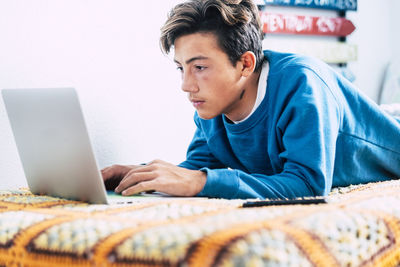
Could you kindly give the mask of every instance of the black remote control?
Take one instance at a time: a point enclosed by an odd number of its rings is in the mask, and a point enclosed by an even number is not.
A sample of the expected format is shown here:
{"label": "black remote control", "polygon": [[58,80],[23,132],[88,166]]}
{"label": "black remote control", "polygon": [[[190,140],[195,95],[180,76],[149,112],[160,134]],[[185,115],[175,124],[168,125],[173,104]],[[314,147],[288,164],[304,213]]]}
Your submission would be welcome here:
{"label": "black remote control", "polygon": [[284,205],[305,204],[318,204],[327,203],[327,202],[326,198],[322,197],[317,197],[315,198],[306,198],[286,199],[280,199],[262,200],[248,201],[244,203],[243,203],[242,207],[259,207],[263,206],[280,205]]}

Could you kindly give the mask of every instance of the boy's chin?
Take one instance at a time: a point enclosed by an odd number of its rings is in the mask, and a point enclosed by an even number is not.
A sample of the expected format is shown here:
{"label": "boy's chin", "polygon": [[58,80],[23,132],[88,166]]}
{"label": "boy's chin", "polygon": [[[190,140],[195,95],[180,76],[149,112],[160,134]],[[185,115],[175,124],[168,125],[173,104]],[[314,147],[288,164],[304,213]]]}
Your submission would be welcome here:
{"label": "boy's chin", "polygon": [[219,115],[221,114],[213,114],[201,112],[197,111],[198,116],[202,119],[207,120],[209,120],[214,118],[218,116]]}

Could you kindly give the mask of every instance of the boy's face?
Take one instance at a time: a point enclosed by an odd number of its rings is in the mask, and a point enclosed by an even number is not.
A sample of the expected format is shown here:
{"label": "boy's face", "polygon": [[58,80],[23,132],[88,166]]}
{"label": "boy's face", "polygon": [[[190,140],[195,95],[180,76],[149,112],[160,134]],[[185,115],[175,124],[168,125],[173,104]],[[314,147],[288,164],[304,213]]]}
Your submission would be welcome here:
{"label": "boy's face", "polygon": [[232,64],[227,55],[219,46],[215,35],[211,33],[193,33],[195,34],[184,35],[176,39],[174,44],[175,48],[175,55],[174,59],[182,76],[182,90],[188,93],[188,97],[197,111],[199,116],[204,119],[211,119],[221,114],[225,114],[230,120],[239,120],[242,115],[245,103],[241,99],[241,95],[244,85],[244,80],[241,74],[243,66],[239,60],[235,67]]}

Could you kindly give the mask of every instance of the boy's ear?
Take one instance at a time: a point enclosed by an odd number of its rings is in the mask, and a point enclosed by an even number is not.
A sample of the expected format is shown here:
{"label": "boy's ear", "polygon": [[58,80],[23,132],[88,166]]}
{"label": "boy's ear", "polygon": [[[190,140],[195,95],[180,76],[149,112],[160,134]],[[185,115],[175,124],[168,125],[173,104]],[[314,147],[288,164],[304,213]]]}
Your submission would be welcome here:
{"label": "boy's ear", "polygon": [[250,51],[245,51],[247,52],[243,53],[240,59],[242,67],[242,76],[247,77],[253,73],[256,65],[256,57],[254,53]]}

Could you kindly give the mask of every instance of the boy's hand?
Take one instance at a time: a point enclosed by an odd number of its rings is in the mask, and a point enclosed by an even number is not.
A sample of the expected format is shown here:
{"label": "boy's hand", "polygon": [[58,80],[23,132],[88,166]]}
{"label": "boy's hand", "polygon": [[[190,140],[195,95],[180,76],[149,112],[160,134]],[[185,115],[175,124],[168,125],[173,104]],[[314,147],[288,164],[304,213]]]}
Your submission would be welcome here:
{"label": "boy's hand", "polygon": [[102,173],[105,184],[109,180],[119,181],[119,185],[115,188],[115,192],[120,193],[123,195],[131,195],[145,191],[155,190],[156,191],[178,196],[195,196],[202,190],[206,182],[206,175],[204,172],[195,170],[190,170],[159,160],[155,160],[145,165],[113,165],[102,170]]}
{"label": "boy's hand", "polygon": [[105,184],[106,190],[115,190],[115,189],[119,184],[128,172],[135,168],[139,167],[140,166],[130,165],[112,165],[114,166],[107,167],[101,170],[101,173],[103,177],[103,180]]}

